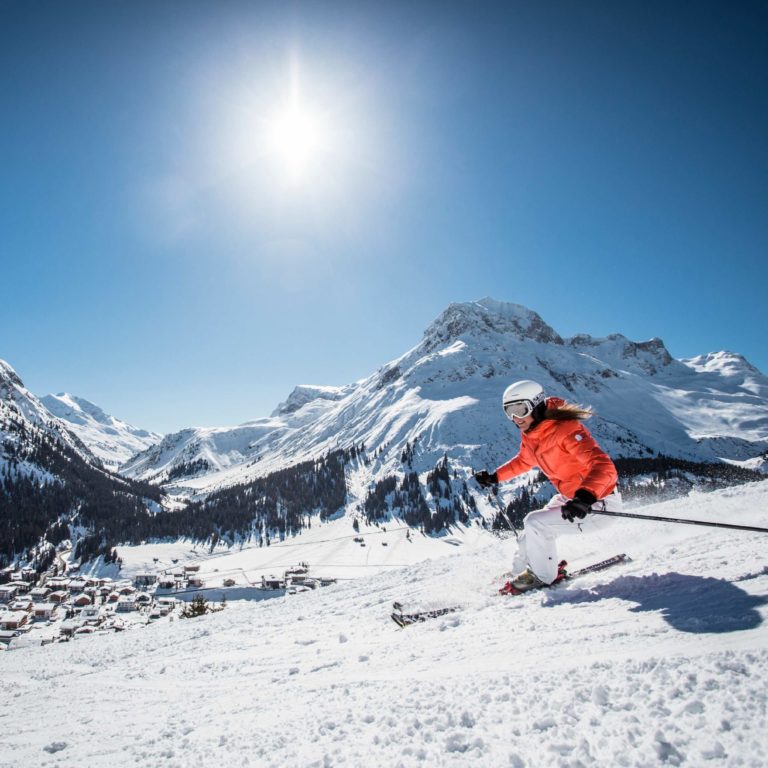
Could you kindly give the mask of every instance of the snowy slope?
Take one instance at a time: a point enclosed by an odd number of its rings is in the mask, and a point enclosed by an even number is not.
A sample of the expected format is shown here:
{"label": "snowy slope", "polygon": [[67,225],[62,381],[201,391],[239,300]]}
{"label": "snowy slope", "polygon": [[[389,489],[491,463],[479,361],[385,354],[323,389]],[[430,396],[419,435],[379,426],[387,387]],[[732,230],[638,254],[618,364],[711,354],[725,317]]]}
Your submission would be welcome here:
{"label": "snowy slope", "polygon": [[107,468],[113,470],[136,454],[145,450],[162,439],[162,435],[134,427],[106,413],[102,409],[85,399],[66,393],[44,396],[41,401],[51,414],[67,423],[68,428],[98,457]]}
{"label": "snowy slope", "polygon": [[[0,360],[0,468],[4,460],[3,443],[17,447],[25,442],[24,429],[37,435],[46,435],[75,451],[85,462],[97,462],[96,458],[76,434],[68,430],[68,424],[52,415],[35,395],[26,388],[17,373],[7,362]],[[27,474],[35,474],[46,480],[45,473],[41,473],[35,468],[29,465]]]}
{"label": "snowy slope", "polygon": [[[6,707],[0,739],[0,766],[212,766],[505,766],[545,768],[557,766],[765,766],[768,762],[765,692],[768,680],[768,575],[764,556],[767,535],[626,520],[595,536],[565,539],[561,552],[575,567],[618,551],[628,551],[635,560],[621,569],[595,574],[563,587],[518,598],[495,597],[499,573],[508,567],[515,540],[500,541],[489,534],[469,537],[448,556],[304,594],[259,602],[231,601],[222,613],[73,642],[0,654],[0,682]],[[647,507],[647,513],[768,526],[768,485],[762,483]],[[462,604],[463,611],[402,631],[387,619],[392,600]]]}
{"label": "snowy slope", "polygon": [[565,340],[535,313],[518,305],[486,300],[451,305],[428,327],[419,345],[365,379],[342,388],[301,386],[270,416],[230,428],[190,429],[167,436],[161,443],[123,465],[121,471],[131,477],[164,483],[173,472],[169,490],[184,495],[198,495],[256,477],[333,449],[362,443],[378,457],[368,481],[400,469],[400,456],[406,443],[418,440],[414,468],[423,473],[447,452],[453,463],[466,468],[498,465],[516,451],[519,437],[514,427],[500,416],[500,396],[507,384],[519,378],[536,378],[550,393],[593,406],[599,416],[589,424],[604,447],[614,456],[642,457],[660,453],[696,461],[726,460],[759,464],[768,447],[768,379],[738,355],[721,353],[683,361],[674,360],[658,338],[638,344],[618,334],[599,339],[582,335]]}

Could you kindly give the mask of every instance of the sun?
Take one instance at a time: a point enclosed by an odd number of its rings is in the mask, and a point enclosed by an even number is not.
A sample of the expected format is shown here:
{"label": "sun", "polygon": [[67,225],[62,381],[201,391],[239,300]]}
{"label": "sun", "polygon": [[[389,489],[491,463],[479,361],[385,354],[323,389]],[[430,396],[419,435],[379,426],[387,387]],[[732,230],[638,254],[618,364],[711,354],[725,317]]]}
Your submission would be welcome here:
{"label": "sun", "polygon": [[316,164],[325,147],[325,137],[322,122],[318,116],[306,107],[295,101],[275,114],[268,127],[267,144],[270,153],[290,179],[297,180],[303,178],[314,164]]}

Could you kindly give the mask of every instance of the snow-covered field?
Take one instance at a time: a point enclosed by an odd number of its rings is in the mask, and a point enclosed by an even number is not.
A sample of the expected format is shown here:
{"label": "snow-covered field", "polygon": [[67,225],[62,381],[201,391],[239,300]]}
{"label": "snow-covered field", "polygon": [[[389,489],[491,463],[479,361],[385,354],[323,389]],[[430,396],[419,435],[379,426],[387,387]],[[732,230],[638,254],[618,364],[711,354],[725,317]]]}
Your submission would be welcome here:
{"label": "snow-covered field", "polygon": [[[403,567],[373,569],[373,574],[315,591],[262,602],[231,601],[223,612],[102,637],[0,654],[0,767],[63,766],[344,766],[767,766],[766,692],[768,688],[768,571],[765,558],[768,535],[621,519],[601,534],[564,540],[562,553],[574,568],[623,550],[634,556],[632,563],[550,590],[515,598],[495,597],[499,574],[508,568],[515,542],[480,533],[462,537],[463,545],[440,544],[432,559]],[[768,483],[762,483],[645,507],[647,513],[768,526]],[[462,611],[402,630],[388,619],[395,599],[439,605],[461,603]],[[313,565],[322,566],[323,550],[316,549]]]}
{"label": "snow-covered field", "polygon": [[[140,546],[122,546],[117,549],[123,562],[120,577],[130,578],[141,572],[171,571],[189,564],[198,564],[206,586],[219,587],[224,578],[231,578],[240,586],[259,584],[262,576],[282,575],[286,569],[305,561],[310,567],[310,575],[316,578],[355,579],[415,564],[424,560],[456,553],[458,547],[488,536],[476,524],[468,528],[458,526],[455,535],[449,533],[436,537],[425,536],[398,522],[378,526],[361,524],[358,533],[353,528],[349,517],[344,517],[300,532],[297,536],[262,547],[252,544],[240,548],[221,545],[212,550],[189,542],[147,544]],[[104,573],[104,569],[95,569],[94,574]]]}

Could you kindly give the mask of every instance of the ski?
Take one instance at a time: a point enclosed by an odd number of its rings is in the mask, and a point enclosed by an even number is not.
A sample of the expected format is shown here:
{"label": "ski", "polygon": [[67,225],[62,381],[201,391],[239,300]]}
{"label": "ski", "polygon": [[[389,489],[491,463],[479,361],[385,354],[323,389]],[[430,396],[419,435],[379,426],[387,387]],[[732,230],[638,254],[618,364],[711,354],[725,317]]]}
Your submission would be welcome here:
{"label": "ski", "polygon": [[[565,570],[565,562],[561,562],[559,576],[552,584],[530,590],[522,591],[515,589],[509,582],[499,590],[499,594],[512,596],[554,587],[560,584],[588,574],[605,570],[611,567],[631,561],[629,556],[623,553],[612,556],[607,559],[584,567],[570,573]],[[440,608],[405,613],[403,603],[395,601],[392,607],[391,619],[402,628],[434,618],[462,610],[462,606],[458,605]]]}
{"label": "ski", "polygon": [[577,578],[591,573],[598,572],[623,563],[629,562],[631,558],[622,552],[607,559],[576,570],[570,573],[564,570],[567,563],[564,561],[560,563],[558,576],[555,581],[550,584],[526,590],[520,590],[514,587],[510,580],[499,590],[499,594],[513,596],[526,594],[526,593],[554,587],[566,581],[570,581]]}
{"label": "ski", "polygon": [[[461,606],[452,606],[438,609],[421,611],[412,613],[402,613],[399,608],[395,607],[391,616],[392,620],[402,628],[404,628],[414,623],[422,622],[461,610]],[[394,606],[400,606],[399,602],[392,605]]]}

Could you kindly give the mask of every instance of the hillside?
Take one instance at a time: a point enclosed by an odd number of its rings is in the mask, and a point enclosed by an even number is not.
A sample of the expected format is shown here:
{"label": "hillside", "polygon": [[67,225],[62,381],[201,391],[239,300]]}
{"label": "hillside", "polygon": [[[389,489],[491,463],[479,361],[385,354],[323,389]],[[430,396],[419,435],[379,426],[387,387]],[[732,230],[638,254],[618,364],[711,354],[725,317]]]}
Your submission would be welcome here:
{"label": "hillside", "polygon": [[[562,553],[576,567],[617,551],[628,551],[634,562],[552,590],[504,600],[494,595],[500,572],[507,568],[515,542],[479,532],[445,556],[314,591],[256,603],[231,601],[221,613],[62,644],[0,653],[0,674],[6,699],[13,702],[4,719],[0,765],[84,765],[253,766],[517,766],[764,766],[768,760],[765,690],[768,683],[768,573],[764,563],[765,535],[677,525],[620,520],[602,534],[563,541]],[[646,507],[643,512],[768,526],[768,486],[761,483]],[[388,618],[393,599],[464,606],[460,612],[400,631]],[[339,558],[338,543],[313,550],[313,565]]]}

